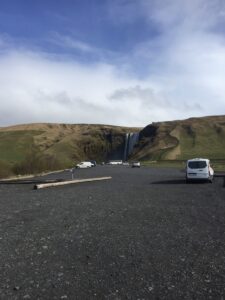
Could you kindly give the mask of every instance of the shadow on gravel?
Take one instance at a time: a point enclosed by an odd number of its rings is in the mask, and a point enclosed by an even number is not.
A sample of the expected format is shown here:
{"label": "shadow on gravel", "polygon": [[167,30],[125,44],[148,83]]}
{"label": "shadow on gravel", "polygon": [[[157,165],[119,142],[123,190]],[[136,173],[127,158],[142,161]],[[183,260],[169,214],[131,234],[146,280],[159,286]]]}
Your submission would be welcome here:
{"label": "shadow on gravel", "polygon": [[202,180],[195,181],[191,181],[187,183],[186,182],[186,180],[184,179],[175,179],[173,180],[169,180],[157,181],[150,183],[153,184],[169,184],[167,185],[171,184],[171,185],[176,184],[197,184],[208,183],[205,181],[200,181]]}
{"label": "shadow on gravel", "polygon": [[173,180],[169,180],[157,181],[150,183],[153,184],[186,184],[186,183],[185,179],[177,179]]}

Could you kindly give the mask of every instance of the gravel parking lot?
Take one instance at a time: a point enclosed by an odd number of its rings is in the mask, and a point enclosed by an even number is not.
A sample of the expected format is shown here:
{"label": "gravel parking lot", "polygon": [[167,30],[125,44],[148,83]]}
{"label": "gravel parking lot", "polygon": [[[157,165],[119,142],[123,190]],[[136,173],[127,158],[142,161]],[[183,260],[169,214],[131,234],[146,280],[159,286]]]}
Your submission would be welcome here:
{"label": "gravel parking lot", "polygon": [[[33,191],[33,184],[0,184],[0,299],[149,299],[225,299],[225,189],[221,178],[216,178],[213,184],[203,183],[186,184],[182,170],[144,167],[139,169],[124,166],[99,166],[89,169],[75,170],[74,178],[82,178],[112,176],[112,180],[86,183]],[[69,171],[64,173],[49,175],[48,178],[71,178]]]}

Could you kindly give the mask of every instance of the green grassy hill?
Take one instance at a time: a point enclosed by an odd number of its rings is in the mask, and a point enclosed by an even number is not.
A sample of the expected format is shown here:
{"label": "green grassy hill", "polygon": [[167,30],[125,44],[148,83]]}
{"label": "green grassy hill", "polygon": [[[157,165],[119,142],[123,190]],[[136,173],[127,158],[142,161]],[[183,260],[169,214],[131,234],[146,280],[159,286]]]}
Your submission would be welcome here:
{"label": "green grassy hill", "polygon": [[210,116],[212,117],[194,118],[179,121],[159,122],[150,124],[143,129],[114,126],[82,124],[78,125],[62,124],[32,124],[22,125],[0,128],[0,177],[5,177],[13,174],[38,173],[44,170],[52,170],[72,167],[78,162],[84,160],[97,160],[98,162],[105,161],[109,159],[120,159],[123,157],[125,142],[125,134],[131,132],[136,132],[140,131],[140,136],[139,141],[130,157],[130,160],[136,159],[144,161],[180,160],[184,160],[195,157],[206,157],[216,160],[225,159],[225,116]]}
{"label": "green grassy hill", "polygon": [[166,122],[153,123],[144,128],[140,133],[140,139],[139,143],[135,148],[133,155],[133,158],[144,160],[185,160],[194,157],[208,157],[212,159],[225,159],[225,116],[210,116],[212,117],[192,118],[186,120]]}
{"label": "green grassy hill", "polygon": [[8,173],[29,173],[38,172],[44,170],[50,170],[71,167],[81,160],[91,160],[104,161],[113,158],[121,158],[124,147],[125,133],[140,130],[136,128],[129,128],[116,126],[80,124],[82,125],[58,124],[29,124],[0,128],[0,173],[6,173],[6,168]]}

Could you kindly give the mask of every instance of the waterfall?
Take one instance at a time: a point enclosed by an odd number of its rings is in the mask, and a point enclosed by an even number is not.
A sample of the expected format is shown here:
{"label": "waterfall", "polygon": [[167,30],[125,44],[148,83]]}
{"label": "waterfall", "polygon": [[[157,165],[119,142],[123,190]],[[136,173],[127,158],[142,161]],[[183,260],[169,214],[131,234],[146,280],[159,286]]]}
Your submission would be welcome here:
{"label": "waterfall", "polygon": [[125,142],[124,151],[123,160],[126,161],[127,159],[127,153],[128,145],[129,137],[129,133],[126,133],[125,138]]}
{"label": "waterfall", "polygon": [[139,132],[137,133],[130,133],[129,136],[130,134],[129,139],[128,150],[128,154],[127,156],[131,155],[133,151],[134,147],[139,140]]}
{"label": "waterfall", "polygon": [[137,133],[126,133],[125,139],[124,154],[123,160],[126,161],[128,159],[129,155],[131,155],[133,151],[135,144],[138,142],[139,138],[139,132]]}

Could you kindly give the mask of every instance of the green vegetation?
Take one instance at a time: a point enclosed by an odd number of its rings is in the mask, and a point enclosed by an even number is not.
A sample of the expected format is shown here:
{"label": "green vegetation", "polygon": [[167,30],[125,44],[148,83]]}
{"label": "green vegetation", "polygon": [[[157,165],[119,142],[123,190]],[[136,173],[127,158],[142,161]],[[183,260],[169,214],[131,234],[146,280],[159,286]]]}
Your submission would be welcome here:
{"label": "green vegetation", "polygon": [[114,126],[96,125],[43,124],[30,124],[4,128],[0,128],[0,158],[1,162],[0,169],[0,174],[1,178],[10,176],[14,174],[36,174],[41,172],[67,168],[72,167],[78,162],[82,160],[88,160],[92,159],[100,162],[108,159],[112,153],[123,150],[124,139],[126,132],[134,131],[138,129]]}
{"label": "green vegetation", "polygon": [[0,161],[0,178],[6,178],[12,176],[13,174],[12,166],[8,163],[4,161]]}
{"label": "green vegetation", "polygon": [[216,130],[217,127],[207,123],[208,122],[202,122],[202,124],[195,125],[188,130],[183,129],[181,133],[180,144],[181,150],[181,154],[179,158],[183,159],[187,159],[191,157],[203,157],[201,156],[210,157],[211,159],[220,158],[225,158],[225,126],[221,127],[220,131]]}
{"label": "green vegetation", "polygon": [[12,169],[15,175],[24,174],[36,174],[40,173],[44,171],[51,171],[55,170],[60,169],[63,167],[61,163],[56,157],[56,156],[44,154],[44,155],[34,146],[32,146],[27,152],[24,160],[15,164]]}
{"label": "green vegetation", "polygon": [[[142,165],[145,166],[152,167],[173,168],[177,168],[183,170],[185,169],[186,165],[186,160],[161,160],[157,161],[149,160],[145,160],[147,161],[142,161]],[[221,171],[225,172],[225,160],[211,160],[211,164],[215,172],[220,171]]]}
{"label": "green vegetation", "polygon": [[225,160],[213,160],[215,159],[211,160],[211,162],[212,166],[215,171],[221,171],[225,173]]}
{"label": "green vegetation", "polygon": [[172,168],[177,168],[184,169],[185,167],[185,163],[186,161],[169,160],[160,160],[158,161],[151,160],[147,161],[142,161],[142,165],[144,166],[153,167]]}
{"label": "green vegetation", "polygon": [[141,138],[137,147],[135,147],[135,151],[131,158],[134,159],[147,161],[152,160],[185,160],[196,157],[205,157],[211,159],[225,159],[225,116],[217,116],[213,117],[195,118],[181,121],[177,121],[156,123],[149,125],[142,130],[140,134]]}
{"label": "green vegetation", "polygon": [[0,158],[2,161],[6,161],[12,163],[20,161],[24,159],[25,158],[25,154],[27,150],[27,147],[33,144],[34,142],[34,136],[41,134],[41,132],[39,131],[28,131],[23,130],[19,131],[5,131],[0,132]]}
{"label": "green vegetation", "polygon": [[27,174],[72,167],[78,162],[84,160],[95,160],[99,162],[123,156],[125,137],[126,133],[140,131],[140,140],[136,146],[130,160],[138,160],[142,161],[144,165],[153,165],[159,167],[173,167],[184,168],[184,162],[188,159],[196,157],[203,157],[211,159],[216,170],[225,170],[225,116],[195,118],[181,121],[163,122],[153,123],[147,126],[142,130],[139,128],[129,128],[116,126],[81,124],[82,125],[58,124],[33,124],[21,125],[4,128],[0,128],[0,177],[6,177],[15,174]]}

